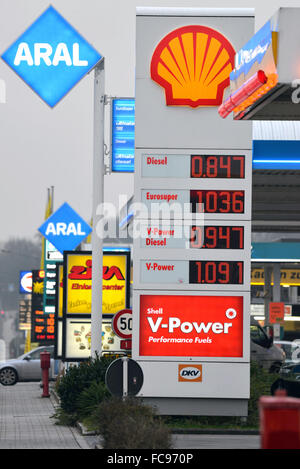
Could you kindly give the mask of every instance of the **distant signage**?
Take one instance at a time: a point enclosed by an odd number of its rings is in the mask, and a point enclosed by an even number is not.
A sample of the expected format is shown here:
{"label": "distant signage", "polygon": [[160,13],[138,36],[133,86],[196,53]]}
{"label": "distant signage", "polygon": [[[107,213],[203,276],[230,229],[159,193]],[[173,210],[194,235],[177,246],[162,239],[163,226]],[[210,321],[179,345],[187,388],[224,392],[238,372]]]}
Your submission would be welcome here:
{"label": "distant signage", "polygon": [[51,5],[3,54],[2,58],[49,106],[53,107],[100,61],[102,57]]}
{"label": "distant signage", "polygon": [[135,140],[135,99],[120,98],[112,99],[112,126],[111,147],[112,169],[113,172],[134,172],[134,162]]}
{"label": "distant signage", "polygon": [[[300,286],[300,269],[280,269],[280,285],[289,285]],[[251,269],[251,285],[264,285],[264,269],[257,269],[253,268],[255,269]],[[274,284],[273,279],[273,275],[272,273],[271,280],[271,285],[273,285]]]}
{"label": "distant signage", "polygon": [[20,271],[20,293],[24,294],[28,293],[27,294],[32,292],[32,271]]}
{"label": "distant signage", "polygon": [[36,342],[42,344],[53,344],[55,336],[55,314],[53,313],[45,314],[43,308],[43,300],[44,278],[44,271],[38,270],[33,270],[32,273],[33,284],[32,293],[32,304],[31,327],[31,341]]}
{"label": "distant signage", "polygon": [[31,330],[31,295],[27,295],[29,296],[24,298],[20,300],[19,303],[19,330]]}
{"label": "distant signage", "polygon": [[[63,359],[69,361],[84,360],[89,358],[91,354],[91,319],[77,318],[66,318],[65,326],[63,350]],[[121,340],[113,331],[109,320],[104,320],[102,324],[102,350],[106,353],[112,353],[121,352]]]}
{"label": "distant signage", "polygon": [[285,306],[283,302],[270,302],[269,305],[269,320],[270,324],[279,324],[284,322]]}
{"label": "distant signage", "polygon": [[264,65],[263,59],[264,59],[269,48],[272,43],[272,35],[271,24],[269,20],[244,46],[244,47],[237,52],[235,56],[235,69],[231,72],[230,77],[231,81],[237,80],[239,76],[243,75],[246,77],[250,71],[252,75],[259,69],[264,69],[263,65]]}
{"label": "distant signage", "polygon": [[40,233],[61,253],[75,249],[91,232],[92,228],[71,208],[69,204],[65,203],[44,222],[39,229]]}
{"label": "distant signage", "polygon": [[[87,315],[91,314],[92,294],[92,254],[88,252],[81,252],[77,251],[73,253],[66,253],[64,280],[64,284],[66,311],[68,315],[80,314]],[[128,252],[122,253],[105,252],[103,256],[103,272],[102,313],[105,315],[111,315],[115,314],[119,311],[128,307],[130,282],[130,257]]]}
{"label": "distant signage", "polygon": [[[243,101],[237,104],[233,110],[235,116],[244,111],[260,99],[273,88],[277,85],[278,81],[277,66],[278,32],[271,30],[274,28],[269,20],[235,55],[235,68],[230,74],[230,82],[231,96],[234,96],[234,93],[242,92]],[[249,85],[249,80],[253,80],[255,76],[259,71],[263,71],[267,78],[266,82],[248,94],[242,90],[243,84],[247,88]]]}

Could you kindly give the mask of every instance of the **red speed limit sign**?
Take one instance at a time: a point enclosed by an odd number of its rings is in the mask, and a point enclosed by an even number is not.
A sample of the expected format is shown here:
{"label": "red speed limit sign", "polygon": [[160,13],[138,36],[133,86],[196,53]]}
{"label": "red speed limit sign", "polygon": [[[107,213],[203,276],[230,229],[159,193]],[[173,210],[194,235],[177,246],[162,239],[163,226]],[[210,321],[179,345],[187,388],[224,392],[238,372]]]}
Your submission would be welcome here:
{"label": "red speed limit sign", "polygon": [[130,309],[124,309],[115,314],[112,324],[113,328],[113,329],[116,335],[121,338],[126,339],[131,339],[132,335],[132,310]]}

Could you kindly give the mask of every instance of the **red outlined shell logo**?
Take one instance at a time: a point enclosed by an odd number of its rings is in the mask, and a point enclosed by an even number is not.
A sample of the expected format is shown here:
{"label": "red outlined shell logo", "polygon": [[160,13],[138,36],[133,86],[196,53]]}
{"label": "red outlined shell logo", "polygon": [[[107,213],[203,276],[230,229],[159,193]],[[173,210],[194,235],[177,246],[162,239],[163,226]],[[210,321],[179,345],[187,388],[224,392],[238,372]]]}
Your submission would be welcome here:
{"label": "red outlined shell logo", "polygon": [[190,25],[172,31],[160,41],[153,54],[151,62],[151,77],[154,81],[165,89],[166,101],[167,105],[198,107],[199,106],[218,106],[222,103],[224,90],[229,86],[230,80],[229,76],[234,67],[235,50],[228,40],[220,33],[209,27],[197,25]]}

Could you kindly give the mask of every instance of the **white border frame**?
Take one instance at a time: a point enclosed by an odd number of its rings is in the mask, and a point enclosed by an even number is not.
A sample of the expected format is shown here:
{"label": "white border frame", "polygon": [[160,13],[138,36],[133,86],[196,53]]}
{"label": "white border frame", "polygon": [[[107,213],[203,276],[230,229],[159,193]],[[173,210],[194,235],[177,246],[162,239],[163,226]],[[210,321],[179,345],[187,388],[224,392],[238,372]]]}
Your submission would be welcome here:
{"label": "white border frame", "polygon": [[[132,347],[132,358],[139,361],[168,362],[199,362],[203,363],[207,362],[228,363],[248,363],[250,359],[250,292],[228,292],[222,291],[198,292],[192,291],[186,292],[182,291],[152,290],[144,290],[140,291],[134,291],[133,296],[133,324]],[[142,295],[181,296],[243,296],[243,357],[192,357],[186,356],[182,357],[176,356],[172,357],[168,356],[146,356],[140,355],[139,350],[140,324],[140,297]]]}

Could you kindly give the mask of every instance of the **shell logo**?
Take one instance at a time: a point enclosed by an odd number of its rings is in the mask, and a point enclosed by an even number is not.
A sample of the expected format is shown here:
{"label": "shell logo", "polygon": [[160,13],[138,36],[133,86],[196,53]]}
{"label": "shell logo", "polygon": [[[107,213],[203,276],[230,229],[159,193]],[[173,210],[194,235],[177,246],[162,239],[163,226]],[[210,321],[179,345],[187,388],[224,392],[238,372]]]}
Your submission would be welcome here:
{"label": "shell logo", "polygon": [[151,77],[154,81],[165,89],[166,103],[168,105],[197,107],[202,106],[218,106],[222,103],[224,90],[230,85],[230,74],[234,67],[235,50],[229,41],[220,33],[209,27],[197,25],[191,25],[182,27],[171,32],[160,41],[153,54],[151,62]]}

